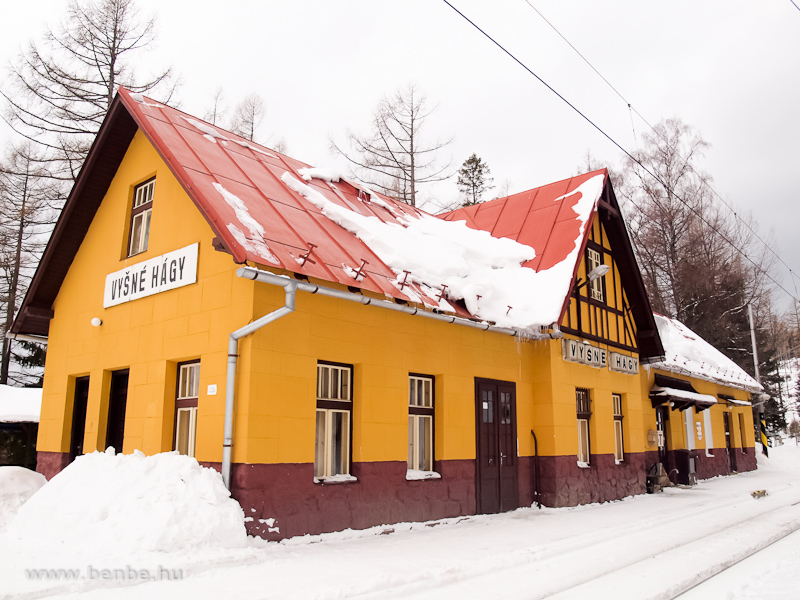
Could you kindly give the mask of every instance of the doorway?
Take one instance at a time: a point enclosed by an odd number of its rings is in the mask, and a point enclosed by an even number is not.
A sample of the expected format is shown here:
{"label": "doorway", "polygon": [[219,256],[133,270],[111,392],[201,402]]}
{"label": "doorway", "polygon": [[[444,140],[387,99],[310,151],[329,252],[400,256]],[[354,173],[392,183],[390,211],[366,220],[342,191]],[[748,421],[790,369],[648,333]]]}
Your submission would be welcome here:
{"label": "doorway", "polygon": [[668,457],[667,436],[667,421],[669,417],[668,408],[664,406],[660,406],[656,408],[656,421],[658,436],[658,461],[663,465],[664,469],[668,471],[668,466],[667,461]]}
{"label": "doorway", "polygon": [[112,372],[109,398],[108,417],[105,448],[112,446],[119,455],[123,450],[125,420],[128,390],[129,371],[126,369]]}
{"label": "doorway", "polygon": [[476,378],[476,496],[478,513],[495,513],[509,511],[518,508],[518,470],[515,383]]}
{"label": "doorway", "polygon": [[737,471],[736,459],[733,452],[732,433],[731,414],[726,412],[727,413],[723,413],[725,434],[725,438],[727,459],[728,472],[731,473]]}
{"label": "doorway", "polygon": [[85,427],[87,409],[89,390],[89,376],[77,378],[75,384],[73,410],[69,462],[74,461],[76,457],[83,454]]}

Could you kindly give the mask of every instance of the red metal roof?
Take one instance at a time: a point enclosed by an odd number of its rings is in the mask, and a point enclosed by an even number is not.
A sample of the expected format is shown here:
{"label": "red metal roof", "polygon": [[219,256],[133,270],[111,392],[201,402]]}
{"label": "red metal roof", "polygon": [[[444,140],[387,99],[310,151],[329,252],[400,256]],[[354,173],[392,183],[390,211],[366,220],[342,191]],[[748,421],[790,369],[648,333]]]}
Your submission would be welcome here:
{"label": "red metal roof", "polygon": [[[152,100],[120,88],[119,95],[122,101],[237,262],[248,261],[371,291],[406,301],[413,300],[390,282],[398,277],[371,249],[354,235],[325,217],[318,208],[286,185],[280,178],[287,172],[302,182],[299,170],[310,166]],[[385,222],[399,222],[392,212],[370,200],[372,192],[348,181],[330,182],[315,178],[304,183],[324,195],[330,201],[363,215],[375,217]],[[225,198],[216,184],[239,199],[252,219],[264,229],[263,239]],[[416,209],[381,195],[375,194],[399,214],[414,214]],[[417,286],[411,286],[417,295],[437,306],[439,301],[427,295]],[[364,262],[365,277],[353,278],[344,267],[358,270]],[[471,316],[461,306],[453,306],[453,311],[462,316]],[[232,231],[233,226],[246,237],[246,243]],[[258,252],[261,243],[266,243],[270,252]]]}
{"label": "red metal roof", "polygon": [[[472,228],[486,230],[496,237],[506,237],[534,248],[536,257],[524,265],[537,271],[546,270],[566,259],[573,249],[580,233],[581,224],[573,209],[580,200],[580,193],[565,197],[586,181],[597,175],[607,176],[607,170],[601,169],[510,196],[455,210],[440,216],[446,220],[464,220]],[[591,226],[591,220],[586,224],[582,245]]]}
{"label": "red metal roof", "polygon": [[[281,178],[287,173],[302,181],[300,170],[310,166],[171,108],[120,88],[119,97],[238,263],[249,261],[368,290],[406,301],[414,300],[391,283],[398,277],[369,247],[354,235],[325,217],[319,209],[284,183]],[[470,227],[489,231],[494,237],[507,237],[534,248],[537,256],[525,265],[537,271],[546,269],[563,261],[578,242],[581,224],[572,208],[580,199],[580,194],[560,198],[604,170],[583,175],[511,196],[451,212],[442,217],[446,220],[466,220]],[[369,190],[349,181],[330,182],[315,178],[305,183],[334,203],[363,215],[394,223],[400,222],[392,212],[372,201]],[[376,193],[397,215],[414,214],[417,209]],[[438,306],[438,300],[425,294],[419,286],[412,286],[413,291],[428,304]],[[219,186],[240,200],[240,211],[225,198]],[[366,277],[355,279],[351,273],[363,264]],[[263,240],[257,225],[241,214],[241,204],[253,220],[264,229]],[[471,316],[462,306],[453,304],[453,311],[463,316]],[[264,242],[270,251],[262,251]]]}

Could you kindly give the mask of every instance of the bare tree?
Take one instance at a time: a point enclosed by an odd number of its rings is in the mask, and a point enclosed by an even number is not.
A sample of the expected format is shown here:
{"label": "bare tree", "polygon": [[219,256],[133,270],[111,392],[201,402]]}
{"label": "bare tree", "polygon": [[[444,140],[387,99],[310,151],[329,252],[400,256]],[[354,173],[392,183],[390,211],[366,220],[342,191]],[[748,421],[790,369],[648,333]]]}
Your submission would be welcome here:
{"label": "bare tree", "polygon": [[17,133],[44,149],[49,176],[69,181],[76,177],[91,144],[106,114],[118,86],[124,85],[133,92],[161,93],[161,100],[168,102],[175,88],[170,67],[142,81],[134,76],[130,60],[151,44],[155,39],[154,18],[140,17],[133,0],[88,0],[70,2],[64,24],[56,30],[48,30],[39,44],[33,43],[9,66],[6,81],[0,89],[5,102],[6,119]]}
{"label": "bare tree", "polygon": [[501,182],[498,188],[498,192],[495,198],[501,198],[509,196],[512,183],[514,183],[510,179],[506,178],[501,181]]}
{"label": "bare tree", "polygon": [[212,98],[211,104],[204,114],[204,120],[214,125],[220,124],[223,119],[226,112],[226,108],[224,104],[224,94],[221,87],[217,87]]}
{"label": "bare tree", "polygon": [[[4,337],[10,328],[13,318],[40,258],[56,217],[56,211],[52,205],[52,199],[59,196],[53,189],[57,184],[42,174],[42,164],[30,141],[18,147],[10,147],[0,167],[0,291],[3,305],[2,316],[2,355],[0,361],[0,384],[9,383],[12,352],[12,341]],[[38,354],[35,346],[27,345],[18,349],[14,357],[17,365],[37,366],[30,356]],[[18,384],[31,383],[24,373],[16,373],[12,380]],[[38,353],[43,355],[43,348]]]}
{"label": "bare tree", "polygon": [[735,215],[715,200],[710,185],[711,177],[700,169],[698,162],[710,145],[688,125],[677,119],[669,119],[656,125],[652,134],[644,135],[640,150],[624,165],[621,181],[616,184],[617,193],[623,200],[631,237],[654,310],[680,320],[749,371],[753,371],[746,306],[750,303],[755,309],[763,373],[775,370],[768,364],[774,357],[775,344],[772,323],[774,313],[769,284],[769,274],[774,266],[769,250],[756,238],[756,224],[752,217]]}
{"label": "bare tree", "polygon": [[262,122],[266,113],[266,106],[261,96],[254,92],[245,97],[237,106],[231,121],[230,129],[234,133],[251,141],[256,141],[256,133]]}
{"label": "bare tree", "polygon": [[359,136],[348,130],[347,138],[351,151],[345,151],[331,140],[331,149],[346,158],[351,164],[356,177],[390,196],[415,206],[417,202],[420,185],[447,179],[453,174],[449,172],[450,164],[440,165],[437,161],[437,155],[451,140],[426,143],[421,134],[422,126],[435,109],[428,109],[425,96],[412,84],[382,99],[373,117],[373,131],[368,136]]}

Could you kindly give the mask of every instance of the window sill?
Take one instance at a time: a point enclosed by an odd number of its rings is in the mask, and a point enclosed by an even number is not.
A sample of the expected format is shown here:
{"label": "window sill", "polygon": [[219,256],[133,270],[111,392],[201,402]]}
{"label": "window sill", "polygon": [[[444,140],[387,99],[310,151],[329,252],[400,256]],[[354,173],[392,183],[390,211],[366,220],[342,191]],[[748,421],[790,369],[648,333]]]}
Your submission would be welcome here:
{"label": "window sill", "polygon": [[589,463],[580,461],[575,461],[577,462],[577,466],[581,468],[591,468],[591,466]]}
{"label": "window sill", "polygon": [[334,485],[358,482],[357,478],[349,474],[336,474],[338,475],[323,477],[314,477],[313,481],[315,484],[330,485]]}
{"label": "window sill", "polygon": [[441,479],[441,474],[433,471],[427,471],[408,469],[406,475],[406,480],[409,481],[427,480],[436,479]]}

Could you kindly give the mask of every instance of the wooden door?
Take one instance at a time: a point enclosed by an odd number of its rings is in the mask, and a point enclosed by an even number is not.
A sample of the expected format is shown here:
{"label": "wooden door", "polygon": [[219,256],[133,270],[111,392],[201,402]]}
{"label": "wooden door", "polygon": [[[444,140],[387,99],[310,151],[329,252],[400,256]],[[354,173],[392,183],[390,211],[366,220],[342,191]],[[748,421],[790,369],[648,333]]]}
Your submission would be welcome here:
{"label": "wooden door", "polygon": [[728,472],[731,473],[737,470],[736,460],[733,452],[732,435],[731,415],[728,413],[723,413],[724,421],[725,437]]}
{"label": "wooden door", "polygon": [[71,463],[78,456],[83,455],[86,416],[89,390],[89,377],[76,378],[75,385],[70,450],[69,459]]}
{"label": "wooden door", "polygon": [[494,513],[508,511],[518,508],[518,468],[516,422],[515,383],[484,379],[476,379],[476,489],[478,513]]}
{"label": "wooden door", "polygon": [[668,468],[667,460],[668,456],[667,439],[667,432],[668,408],[666,407],[660,406],[656,408],[656,413],[657,431],[661,434],[659,435],[658,454],[659,461],[663,466],[666,471]]}
{"label": "wooden door", "polygon": [[114,371],[112,374],[109,398],[108,418],[105,447],[113,446],[118,454],[123,452],[125,420],[128,389],[129,370]]}

